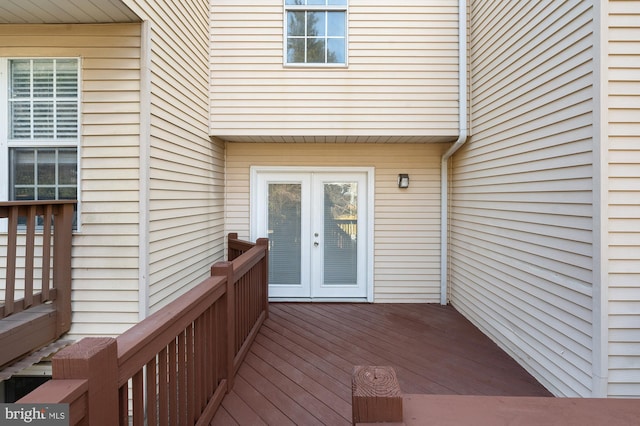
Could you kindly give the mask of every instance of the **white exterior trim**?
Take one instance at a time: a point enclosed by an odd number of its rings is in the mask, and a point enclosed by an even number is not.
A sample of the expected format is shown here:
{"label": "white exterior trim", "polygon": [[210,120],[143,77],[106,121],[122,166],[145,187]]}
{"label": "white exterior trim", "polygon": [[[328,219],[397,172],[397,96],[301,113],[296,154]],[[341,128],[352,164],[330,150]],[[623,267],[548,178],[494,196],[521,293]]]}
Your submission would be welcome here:
{"label": "white exterior trim", "polygon": [[[0,102],[0,126],[0,171],[1,169],[0,181],[5,182],[4,184],[0,185],[0,201],[8,201],[8,177],[9,173],[8,160],[8,143],[7,139],[8,131],[8,119],[3,119],[8,116],[8,102]],[[8,58],[0,58],[0,93],[8,93]],[[0,233],[6,233],[8,230],[8,219],[0,219]]]}
{"label": "white exterior trim", "polygon": [[607,397],[608,393],[608,298],[608,285],[609,281],[608,254],[609,241],[608,218],[609,193],[608,124],[609,120],[607,102],[608,64],[608,39],[609,35],[608,2],[594,2],[594,65],[594,106],[593,133],[594,137],[593,184],[593,249],[592,338],[593,342],[592,357],[592,397],[597,398]]}
{"label": "white exterior trim", "polygon": [[150,307],[149,292],[149,255],[150,251],[149,232],[149,200],[150,196],[149,185],[149,166],[151,126],[151,33],[149,21],[144,21],[141,26],[140,91],[140,147],[139,194],[139,266],[138,270],[139,278],[139,319],[142,320],[148,316]]}

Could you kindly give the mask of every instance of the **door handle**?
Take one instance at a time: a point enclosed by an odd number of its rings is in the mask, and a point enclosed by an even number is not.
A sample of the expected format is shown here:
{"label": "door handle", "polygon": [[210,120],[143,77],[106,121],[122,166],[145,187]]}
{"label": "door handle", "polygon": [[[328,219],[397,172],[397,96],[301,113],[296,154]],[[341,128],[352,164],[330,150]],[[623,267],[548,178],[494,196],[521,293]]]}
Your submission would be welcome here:
{"label": "door handle", "polygon": [[319,246],[319,242],[315,241],[314,244],[315,247],[318,247]]}

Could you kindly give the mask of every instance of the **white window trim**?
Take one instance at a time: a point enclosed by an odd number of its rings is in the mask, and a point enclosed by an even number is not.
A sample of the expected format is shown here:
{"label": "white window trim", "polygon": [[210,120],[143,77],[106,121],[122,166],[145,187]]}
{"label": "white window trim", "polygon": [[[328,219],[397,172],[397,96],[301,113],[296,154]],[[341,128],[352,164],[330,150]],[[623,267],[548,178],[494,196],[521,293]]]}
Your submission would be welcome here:
{"label": "white window trim", "polygon": [[[347,0],[347,5],[287,5],[283,3],[283,66],[287,68],[348,68],[349,58],[349,1]],[[288,33],[287,28],[287,11],[294,11],[292,10],[306,11],[310,10],[325,11],[345,11],[345,63],[291,63],[287,62],[287,37]]]}
{"label": "white window trim", "polygon": [[[34,56],[32,57],[0,57],[0,117],[5,118],[0,120],[0,201],[9,201],[9,148],[18,146],[23,147],[46,147],[53,144],[49,141],[40,143],[36,140],[27,143],[23,142],[19,144],[9,142],[8,134],[9,110],[8,112],[9,65],[9,61],[13,59],[77,59],[78,69],[78,127],[77,132],[78,136],[75,142],[56,141],[55,147],[76,147],[77,157],[77,211],[76,228],[73,233],[81,232],[81,157],[82,135],[81,131],[82,111],[82,61],[80,57],[68,57],[64,56],[46,57]],[[8,230],[8,219],[0,219],[0,233],[6,233]]]}
{"label": "white window trim", "polygon": [[[8,58],[0,58],[0,117],[3,117],[0,120],[0,170],[4,171],[0,177],[0,182],[4,182],[0,187],[0,201],[8,201],[9,186],[8,147],[8,120],[9,116],[8,111],[8,79],[9,75],[8,70]],[[0,231],[6,232],[6,220],[0,224]]]}

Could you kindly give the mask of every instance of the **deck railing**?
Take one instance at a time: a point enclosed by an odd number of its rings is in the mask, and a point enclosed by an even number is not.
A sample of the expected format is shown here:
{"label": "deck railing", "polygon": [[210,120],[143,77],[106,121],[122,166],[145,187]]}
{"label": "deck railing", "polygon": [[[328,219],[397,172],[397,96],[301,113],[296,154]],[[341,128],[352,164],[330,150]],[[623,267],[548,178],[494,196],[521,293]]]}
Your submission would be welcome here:
{"label": "deck railing", "polygon": [[0,288],[0,346],[0,368],[57,339],[69,330],[71,319],[71,262],[72,232],[75,201],[13,201],[0,203],[0,219],[6,219],[6,235],[1,235],[0,239],[6,239],[5,250],[0,256],[6,259],[3,284]]}
{"label": "deck railing", "polygon": [[209,424],[225,394],[233,385],[234,377],[261,325],[268,316],[267,289],[268,241],[260,238],[255,245],[237,239],[237,234],[230,234],[228,239],[229,261],[216,263],[211,270],[211,276],[197,286],[116,338],[86,338],[60,352],[52,359],[53,379],[19,401],[19,403],[70,403],[70,424],[113,425],[141,425],[145,424],[174,425]]}

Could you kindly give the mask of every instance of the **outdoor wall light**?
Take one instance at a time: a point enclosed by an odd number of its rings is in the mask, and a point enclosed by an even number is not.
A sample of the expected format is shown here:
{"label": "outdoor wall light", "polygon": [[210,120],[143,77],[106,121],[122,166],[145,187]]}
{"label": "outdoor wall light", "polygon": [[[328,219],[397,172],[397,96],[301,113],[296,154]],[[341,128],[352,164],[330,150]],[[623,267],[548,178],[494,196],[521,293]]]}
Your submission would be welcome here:
{"label": "outdoor wall light", "polygon": [[409,186],[409,175],[407,174],[399,174],[398,177],[398,187],[401,188],[408,188]]}

